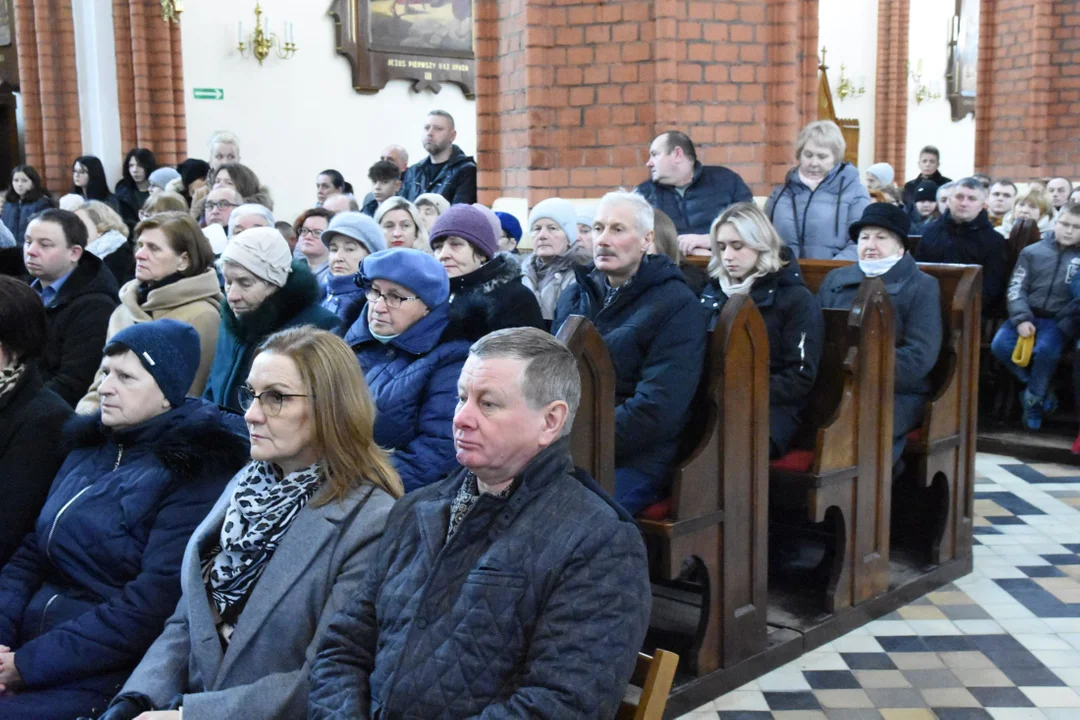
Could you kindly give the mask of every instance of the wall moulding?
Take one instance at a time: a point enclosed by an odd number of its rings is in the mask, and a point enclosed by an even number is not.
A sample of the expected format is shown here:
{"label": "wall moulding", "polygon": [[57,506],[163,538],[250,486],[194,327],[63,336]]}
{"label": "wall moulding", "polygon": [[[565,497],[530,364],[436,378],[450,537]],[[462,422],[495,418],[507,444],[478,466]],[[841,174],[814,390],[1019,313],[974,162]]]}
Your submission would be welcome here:
{"label": "wall moulding", "polygon": [[415,93],[428,89],[437,94],[445,82],[459,85],[468,99],[475,95],[475,62],[472,0],[333,0],[329,13],[335,20],[336,51],[348,59],[352,68],[354,89],[361,93],[377,93],[391,80],[412,80]]}

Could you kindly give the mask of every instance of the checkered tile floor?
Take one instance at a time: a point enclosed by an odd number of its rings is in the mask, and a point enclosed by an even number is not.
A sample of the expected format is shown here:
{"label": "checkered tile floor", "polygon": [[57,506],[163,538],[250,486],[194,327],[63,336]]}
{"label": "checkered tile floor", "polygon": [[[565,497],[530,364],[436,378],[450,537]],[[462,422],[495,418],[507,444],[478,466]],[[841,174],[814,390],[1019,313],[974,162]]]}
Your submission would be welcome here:
{"label": "checkered tile floor", "polygon": [[778,669],[682,717],[695,720],[1051,720],[1080,720],[1080,467],[1022,463],[1007,457],[982,454],[977,457],[976,515],[974,572],[967,576]]}

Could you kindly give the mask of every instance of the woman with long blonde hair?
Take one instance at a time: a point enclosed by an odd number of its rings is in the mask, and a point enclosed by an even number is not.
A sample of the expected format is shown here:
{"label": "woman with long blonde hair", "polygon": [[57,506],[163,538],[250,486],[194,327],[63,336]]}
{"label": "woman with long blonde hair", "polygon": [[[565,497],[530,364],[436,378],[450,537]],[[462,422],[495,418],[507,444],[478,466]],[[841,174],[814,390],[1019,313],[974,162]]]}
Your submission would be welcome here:
{"label": "woman with long blonde hair", "polygon": [[306,716],[309,662],[329,621],[345,599],[351,596],[376,559],[376,546],[392,504],[403,492],[402,484],[387,455],[374,441],[375,407],[349,346],[334,334],[305,326],[279,331],[261,344],[240,394],[251,441],[251,460],[236,476],[188,544],[184,560],[182,598],[173,617],[112,704],[105,718],[133,718],[146,711],[182,711],[185,718]]}
{"label": "woman with long blonde hair", "polygon": [[712,252],[709,270],[712,280],[702,293],[702,302],[713,314],[714,324],[727,300],[736,295],[749,295],[764,319],[769,339],[770,381],[770,458],[777,458],[785,454],[792,438],[799,425],[801,413],[815,380],[823,339],[823,319],[816,297],[807,288],[796,260],[764,213],[753,203],[737,203],[726,210],[714,221],[710,233]]}

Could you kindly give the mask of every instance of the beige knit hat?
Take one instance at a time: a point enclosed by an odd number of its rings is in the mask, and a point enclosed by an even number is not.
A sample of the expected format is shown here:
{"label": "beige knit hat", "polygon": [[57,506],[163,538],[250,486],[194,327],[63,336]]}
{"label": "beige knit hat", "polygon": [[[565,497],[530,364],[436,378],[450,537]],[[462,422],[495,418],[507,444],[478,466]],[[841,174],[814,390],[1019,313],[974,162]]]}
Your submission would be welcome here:
{"label": "beige knit hat", "polygon": [[292,254],[286,241],[279,231],[271,227],[256,227],[244,231],[232,238],[221,254],[221,261],[235,263],[261,279],[278,287],[284,287],[291,271]]}

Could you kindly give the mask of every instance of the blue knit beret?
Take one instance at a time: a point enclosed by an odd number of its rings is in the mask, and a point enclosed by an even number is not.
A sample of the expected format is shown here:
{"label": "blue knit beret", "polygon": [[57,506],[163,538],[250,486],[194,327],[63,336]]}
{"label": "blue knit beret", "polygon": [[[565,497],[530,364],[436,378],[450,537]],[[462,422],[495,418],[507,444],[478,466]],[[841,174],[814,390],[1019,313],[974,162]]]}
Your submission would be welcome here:
{"label": "blue knit beret", "polygon": [[443,266],[430,255],[424,252],[409,248],[392,248],[368,255],[361,264],[362,285],[366,288],[376,279],[384,279],[398,284],[412,292],[429,308],[433,308],[447,301],[449,294],[449,279]]}
{"label": "blue knit beret", "polygon": [[201,358],[201,344],[199,335],[191,325],[171,319],[161,319],[153,321],[135,324],[116,333],[105,346],[106,354],[117,345],[132,351],[155,380],[165,397],[173,407],[179,407],[184,401],[197,373]]}
{"label": "blue knit beret", "polygon": [[514,215],[496,210],[495,214],[499,218],[502,229],[512,237],[516,242],[520,242],[523,232],[519,221]]}

